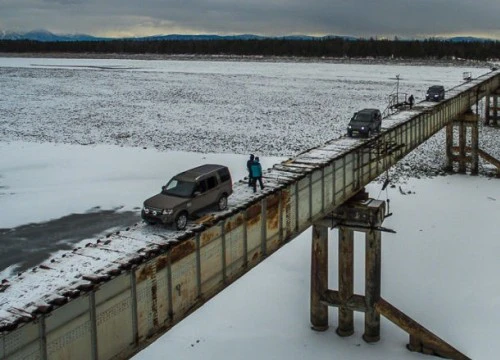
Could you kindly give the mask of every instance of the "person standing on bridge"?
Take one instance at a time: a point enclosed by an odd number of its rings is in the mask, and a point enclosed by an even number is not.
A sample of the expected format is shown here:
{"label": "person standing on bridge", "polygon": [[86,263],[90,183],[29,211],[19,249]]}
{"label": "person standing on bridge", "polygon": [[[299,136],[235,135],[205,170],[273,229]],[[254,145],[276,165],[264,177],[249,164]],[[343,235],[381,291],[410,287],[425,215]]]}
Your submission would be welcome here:
{"label": "person standing on bridge", "polygon": [[255,158],[250,168],[251,172],[252,185],[254,194],[256,190],[257,181],[259,181],[260,188],[264,190],[264,186],[262,180],[262,169],[261,165],[259,161],[259,157],[255,157]]}
{"label": "person standing on bridge", "polygon": [[411,94],[408,100],[409,104],[409,107],[411,110],[414,103],[414,98],[413,94]]}
{"label": "person standing on bridge", "polygon": [[251,166],[254,162],[254,155],[252,154],[250,154],[250,157],[248,161],[247,161],[248,179],[248,186],[251,187],[252,185],[252,179]]}

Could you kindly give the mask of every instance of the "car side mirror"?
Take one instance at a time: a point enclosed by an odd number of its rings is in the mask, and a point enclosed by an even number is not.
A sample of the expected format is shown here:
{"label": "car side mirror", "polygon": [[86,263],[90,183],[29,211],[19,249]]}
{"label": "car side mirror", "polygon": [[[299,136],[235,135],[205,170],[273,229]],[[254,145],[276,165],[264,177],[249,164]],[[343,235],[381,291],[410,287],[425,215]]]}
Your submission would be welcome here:
{"label": "car side mirror", "polygon": [[166,186],[164,186],[166,185],[162,186],[161,190],[162,188],[162,191],[164,191],[166,190]]}
{"label": "car side mirror", "polygon": [[193,194],[194,197],[200,196],[201,194],[201,192],[199,191],[195,191]]}

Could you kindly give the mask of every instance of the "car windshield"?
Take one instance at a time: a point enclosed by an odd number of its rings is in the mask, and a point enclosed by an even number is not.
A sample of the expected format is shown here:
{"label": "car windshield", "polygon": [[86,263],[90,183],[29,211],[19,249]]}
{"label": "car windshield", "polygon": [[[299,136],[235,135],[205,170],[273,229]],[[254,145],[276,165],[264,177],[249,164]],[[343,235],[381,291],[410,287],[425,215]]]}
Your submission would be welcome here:
{"label": "car windshield", "polygon": [[434,93],[432,94],[439,93],[444,89],[437,87],[432,87],[428,89],[428,93]]}
{"label": "car windshield", "polygon": [[168,183],[162,190],[162,194],[181,197],[191,197],[195,188],[196,184],[195,182],[191,182],[180,180],[173,178]]}
{"label": "car windshield", "polygon": [[372,117],[371,118],[371,113],[357,113],[353,119],[351,119],[355,122],[370,122]]}

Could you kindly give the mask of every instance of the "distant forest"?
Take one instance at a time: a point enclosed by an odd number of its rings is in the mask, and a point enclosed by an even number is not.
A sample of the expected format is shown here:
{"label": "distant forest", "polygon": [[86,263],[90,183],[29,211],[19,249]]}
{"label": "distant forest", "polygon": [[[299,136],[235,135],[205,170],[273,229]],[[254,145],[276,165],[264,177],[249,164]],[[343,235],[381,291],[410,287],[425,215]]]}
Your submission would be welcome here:
{"label": "distant forest", "polygon": [[438,40],[378,40],[374,39],[358,40],[351,40],[339,38],[332,39],[308,40],[273,39],[231,40],[126,40],[50,42],[45,42],[25,40],[0,40],[0,53],[14,52],[19,53],[86,53],[107,54],[111,53],[122,54],[154,54],[177,55],[183,54],[204,55],[271,56],[355,58],[361,58],[372,57],[377,58],[420,59],[449,59],[456,58],[485,61],[493,59],[500,59],[500,41],[459,42]]}

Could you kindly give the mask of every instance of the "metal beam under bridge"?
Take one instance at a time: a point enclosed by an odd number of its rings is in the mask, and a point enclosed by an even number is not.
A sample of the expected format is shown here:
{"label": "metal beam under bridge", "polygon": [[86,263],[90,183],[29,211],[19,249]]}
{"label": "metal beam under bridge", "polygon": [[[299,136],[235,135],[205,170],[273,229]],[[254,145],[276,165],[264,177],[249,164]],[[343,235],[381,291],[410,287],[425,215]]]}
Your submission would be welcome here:
{"label": "metal beam under bridge", "polygon": [[[398,113],[383,119],[383,132],[368,139],[339,138],[276,165],[264,173],[267,189],[255,196],[244,182],[236,183],[227,211],[210,214],[191,224],[187,230],[180,232],[139,224],[97,240],[27,272],[10,281],[0,283],[0,294],[8,298],[16,298],[16,304],[0,302],[0,359],[34,358],[41,359],[71,358],[106,359],[130,356],[148,341],[171,327],[265,258],[357,193],[365,186],[445,126],[467,111],[483,97],[495,93],[500,86],[500,71],[494,71],[447,91],[447,99],[438,103],[419,103],[411,110]],[[34,303],[27,294],[46,289]],[[63,278],[65,285],[54,288],[54,283],[60,284]],[[34,278],[38,285],[36,289],[32,286]]]}

